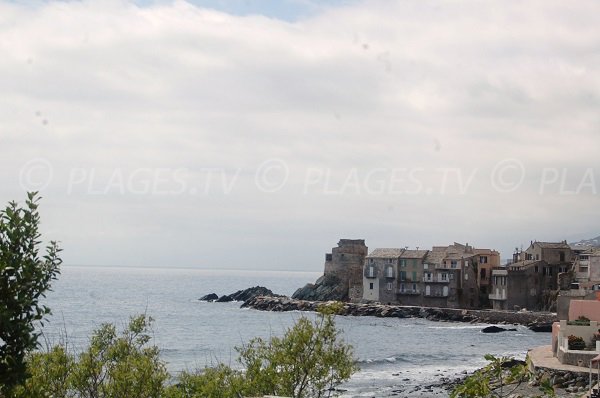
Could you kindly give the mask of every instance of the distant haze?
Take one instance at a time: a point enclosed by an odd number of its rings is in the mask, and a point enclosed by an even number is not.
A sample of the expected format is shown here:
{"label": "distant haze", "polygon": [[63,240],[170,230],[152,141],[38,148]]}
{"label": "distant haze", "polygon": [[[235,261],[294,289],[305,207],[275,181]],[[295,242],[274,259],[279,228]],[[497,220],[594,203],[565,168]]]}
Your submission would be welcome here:
{"label": "distant haze", "polygon": [[44,238],[61,240],[66,264],[174,266],[321,271],[325,254],[341,238],[364,238],[369,247],[429,247],[459,242],[499,250],[503,259],[531,240],[578,240],[599,235],[600,131],[600,3],[595,1],[450,2],[424,1],[289,1],[284,2],[158,1],[109,1],[0,3],[0,202],[25,199],[25,190],[41,190]]}

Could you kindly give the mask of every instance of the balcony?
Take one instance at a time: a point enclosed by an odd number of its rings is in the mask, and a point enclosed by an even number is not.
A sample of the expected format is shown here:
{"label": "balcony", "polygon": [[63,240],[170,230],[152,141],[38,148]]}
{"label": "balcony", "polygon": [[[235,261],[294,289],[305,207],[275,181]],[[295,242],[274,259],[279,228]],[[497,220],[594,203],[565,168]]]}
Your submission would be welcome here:
{"label": "balcony", "polygon": [[437,298],[441,298],[439,297],[446,298],[448,297],[448,293],[438,292],[432,292],[428,294],[426,293],[424,293],[423,297]]}
{"label": "balcony", "polygon": [[423,282],[426,283],[442,283],[446,284],[450,283],[450,279],[448,278],[444,279],[443,280],[439,274],[437,278],[433,277],[429,278],[425,277],[423,277]]}
{"label": "balcony", "polygon": [[398,291],[397,295],[420,295],[420,291],[418,290],[404,290],[402,291]]}

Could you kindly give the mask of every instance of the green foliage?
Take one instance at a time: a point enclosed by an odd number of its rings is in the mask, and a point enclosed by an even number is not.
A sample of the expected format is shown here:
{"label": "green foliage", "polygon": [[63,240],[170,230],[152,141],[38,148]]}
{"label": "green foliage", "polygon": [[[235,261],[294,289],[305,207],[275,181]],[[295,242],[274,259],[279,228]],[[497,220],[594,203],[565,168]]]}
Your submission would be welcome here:
{"label": "green foliage", "polygon": [[589,326],[590,324],[590,319],[582,315],[583,316],[579,316],[577,320],[572,320],[567,322],[568,325],[583,326]]}
{"label": "green foliage", "polygon": [[335,328],[334,315],[342,309],[339,303],[320,308],[318,318],[312,321],[303,315],[292,328],[288,328],[283,337],[272,337],[268,340],[257,338],[253,339],[246,345],[236,348],[240,355],[239,362],[246,371],[240,372],[223,365],[197,374],[183,374],[178,384],[169,390],[168,398],[199,397],[226,397],[272,395],[288,396],[297,398],[312,397],[320,398],[329,395],[335,386],[348,379],[357,369],[353,356],[352,347],[340,340],[339,331]]}
{"label": "green foliage", "polygon": [[[498,398],[510,396],[524,382],[528,381],[531,376],[526,365],[509,366],[515,359],[508,357],[502,357],[498,358],[492,355],[488,354],[484,356],[489,363],[484,367],[465,379],[463,383],[455,388],[450,395],[451,398],[483,398],[494,397]],[[552,387],[546,383],[540,386],[540,391],[547,396],[554,396],[554,391]]]}
{"label": "green foliage", "polygon": [[40,257],[40,242],[38,204],[39,199],[36,193],[29,193],[24,207],[20,207],[16,202],[10,202],[4,210],[0,211],[0,391],[7,394],[17,385],[23,382],[27,376],[27,369],[25,361],[27,354],[38,346],[38,339],[40,332],[35,330],[35,322],[43,322],[45,316],[50,313],[50,309],[39,303],[51,286],[51,282],[58,276],[61,262],[59,255],[60,250],[54,241],[47,246],[44,256]]}
{"label": "green foliage", "polygon": [[123,397],[140,398],[157,398],[163,396],[164,384],[168,377],[164,364],[159,359],[159,353],[157,348],[148,344],[150,340],[149,329],[152,319],[143,315],[131,318],[128,327],[119,335],[114,325],[104,324],[93,334],[89,347],[77,356],[70,355],[65,346],[57,346],[47,353],[33,353],[28,360],[31,376],[24,385],[16,388],[12,397],[17,398],[48,398],[52,397],[87,398],[119,398]]}

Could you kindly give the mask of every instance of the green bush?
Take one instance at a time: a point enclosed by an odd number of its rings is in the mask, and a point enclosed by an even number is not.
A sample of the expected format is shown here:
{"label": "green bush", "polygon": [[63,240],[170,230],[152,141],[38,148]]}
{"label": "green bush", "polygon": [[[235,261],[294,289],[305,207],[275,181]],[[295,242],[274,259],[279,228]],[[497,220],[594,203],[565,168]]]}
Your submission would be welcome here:
{"label": "green bush", "polygon": [[168,389],[168,398],[201,397],[224,397],[278,395],[297,398],[312,397],[320,398],[329,393],[333,388],[349,378],[357,369],[353,356],[352,347],[340,340],[339,331],[335,328],[334,315],[339,309],[339,305],[321,307],[317,320],[313,321],[303,316],[290,328],[285,333],[283,337],[273,337],[268,340],[255,338],[246,345],[237,348],[240,355],[239,362],[245,371],[236,371],[224,365],[197,373],[183,373],[178,384]]}
{"label": "green bush", "polygon": [[160,361],[157,348],[148,344],[150,340],[149,329],[152,319],[142,315],[132,318],[124,331],[119,336],[114,325],[105,324],[95,331],[91,338],[90,346],[78,355],[68,354],[66,346],[56,346],[46,353],[37,352],[28,357],[28,366],[31,376],[24,384],[16,388],[12,395],[16,398],[36,398],[65,397],[90,398],[119,398],[123,397],[140,398],[155,398],[162,397],[165,383],[169,376],[166,370],[164,363]]}
{"label": "green bush", "polygon": [[50,313],[50,309],[39,302],[44,296],[59,273],[59,267],[62,261],[59,257],[60,250],[55,242],[51,242],[46,249],[44,255],[40,258],[40,234],[38,230],[40,219],[38,212],[38,200],[36,193],[29,193],[25,207],[21,207],[15,202],[10,202],[6,208],[0,212],[0,393],[9,394],[13,387],[24,382],[27,376],[27,366],[25,360],[28,353],[38,347],[38,339],[40,332],[35,329],[36,322],[43,322],[45,316]]}

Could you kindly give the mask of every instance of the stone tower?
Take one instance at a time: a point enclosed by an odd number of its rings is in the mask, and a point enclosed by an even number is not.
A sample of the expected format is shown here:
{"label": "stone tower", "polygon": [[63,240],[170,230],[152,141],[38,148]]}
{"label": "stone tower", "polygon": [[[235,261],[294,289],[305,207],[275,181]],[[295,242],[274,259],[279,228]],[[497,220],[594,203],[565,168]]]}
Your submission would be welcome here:
{"label": "stone tower", "polygon": [[327,253],[324,268],[324,276],[330,275],[337,277],[342,285],[347,287],[348,295],[348,300],[352,302],[358,302],[362,299],[363,291],[363,278],[362,273],[364,261],[368,253],[368,248],[365,244],[365,239],[341,239],[338,243],[338,247],[332,248],[332,253]]}

